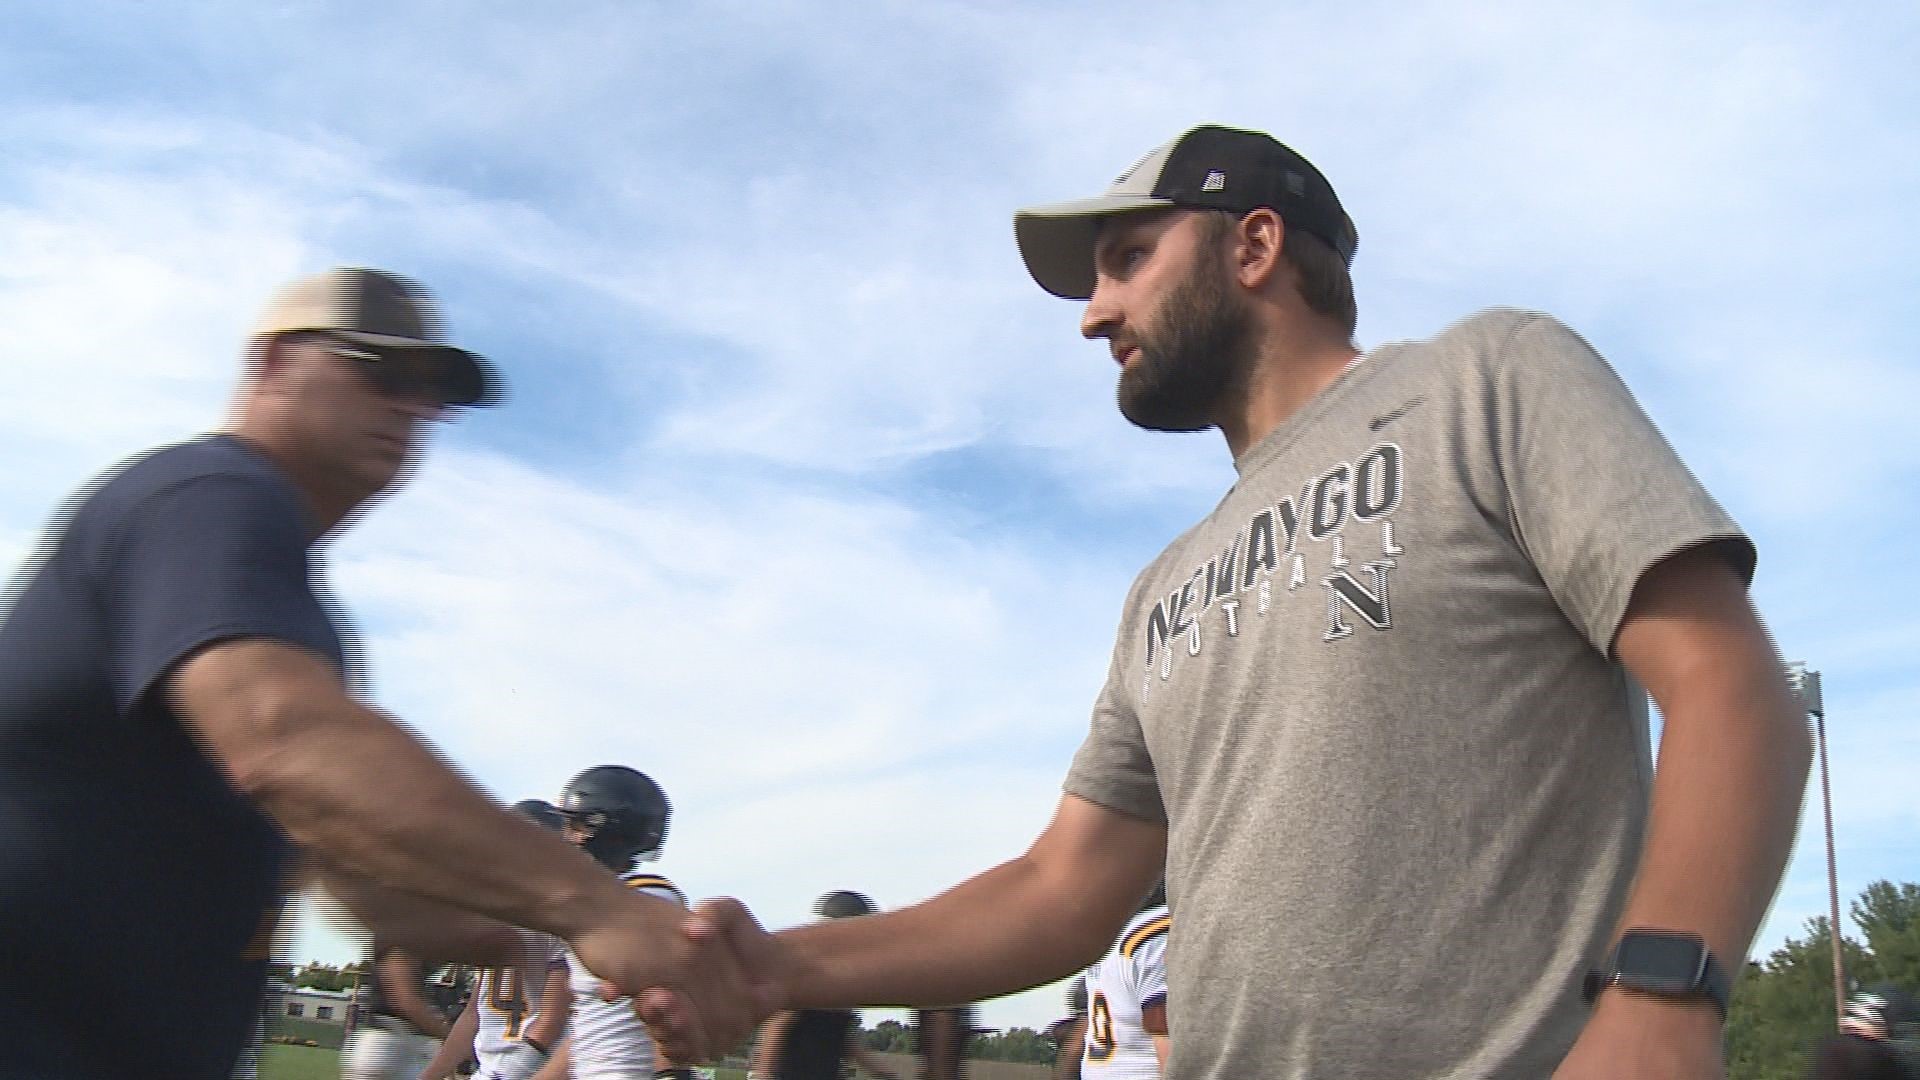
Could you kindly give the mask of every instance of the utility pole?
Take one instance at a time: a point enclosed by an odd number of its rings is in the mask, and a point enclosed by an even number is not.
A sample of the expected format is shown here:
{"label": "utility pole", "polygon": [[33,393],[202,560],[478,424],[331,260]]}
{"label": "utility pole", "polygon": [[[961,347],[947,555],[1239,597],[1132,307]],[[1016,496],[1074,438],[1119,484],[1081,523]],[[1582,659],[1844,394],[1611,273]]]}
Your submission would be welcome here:
{"label": "utility pole", "polygon": [[1789,681],[1800,699],[1803,710],[1814,718],[1816,741],[1820,771],[1830,906],[1830,929],[1836,1026],[1844,1019],[1845,982],[1829,770],[1825,730],[1825,720],[1820,671],[1808,669],[1803,661],[1788,664]]}

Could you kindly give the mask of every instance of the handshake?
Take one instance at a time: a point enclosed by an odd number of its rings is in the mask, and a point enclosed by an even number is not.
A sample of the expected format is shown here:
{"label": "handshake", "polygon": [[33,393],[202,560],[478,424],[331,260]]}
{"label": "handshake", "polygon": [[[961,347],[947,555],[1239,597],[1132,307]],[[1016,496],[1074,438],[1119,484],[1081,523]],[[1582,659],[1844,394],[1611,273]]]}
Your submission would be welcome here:
{"label": "handshake", "polygon": [[603,914],[570,940],[577,957],[588,969],[610,984],[609,995],[632,997],[634,1009],[665,1056],[679,1063],[697,1063],[720,1057],[744,1041],[764,1018],[790,1005],[794,960],[776,936],[766,932],[741,902],[728,898],[703,901],[689,911],[663,900],[630,894],[618,909]]}

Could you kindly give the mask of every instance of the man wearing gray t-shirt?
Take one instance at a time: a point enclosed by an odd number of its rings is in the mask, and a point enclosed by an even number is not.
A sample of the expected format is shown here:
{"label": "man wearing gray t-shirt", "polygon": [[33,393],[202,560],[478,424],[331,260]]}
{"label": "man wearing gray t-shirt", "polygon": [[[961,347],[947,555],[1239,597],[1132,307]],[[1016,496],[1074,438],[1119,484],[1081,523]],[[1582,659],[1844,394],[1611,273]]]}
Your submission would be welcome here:
{"label": "man wearing gray t-shirt", "polygon": [[[1201,126],[1153,151],[1101,196],[1017,214],[1016,235],[1029,272],[1049,293],[1087,301],[1080,331],[1110,345],[1126,418],[1151,430],[1221,430],[1239,475],[1216,509],[1149,564],[1126,599],[1109,675],[1054,819],[1028,852],[917,908],[778,934],[778,975],[796,1007],[974,1000],[1049,981],[1095,958],[1163,868],[1175,919],[1169,954],[1171,1078],[1393,1079],[1722,1077],[1721,1028],[1729,985],[1776,887],[1794,834],[1810,749],[1775,649],[1746,597],[1755,548],[1676,456],[1608,365],[1576,334],[1549,316],[1499,309],[1469,317],[1430,339],[1357,352],[1350,268],[1358,234],[1323,175],[1266,134]],[[1647,693],[1664,713],[1659,774],[1651,769]]]}

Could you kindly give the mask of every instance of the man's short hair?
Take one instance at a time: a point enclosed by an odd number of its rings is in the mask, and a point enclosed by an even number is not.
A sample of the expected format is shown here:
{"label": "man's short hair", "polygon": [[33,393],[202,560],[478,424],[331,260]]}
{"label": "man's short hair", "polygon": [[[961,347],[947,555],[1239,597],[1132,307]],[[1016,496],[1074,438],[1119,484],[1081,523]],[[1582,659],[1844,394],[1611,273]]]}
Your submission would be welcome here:
{"label": "man's short hair", "polygon": [[[1309,310],[1336,323],[1349,340],[1357,329],[1357,306],[1352,280],[1346,261],[1330,244],[1302,228],[1284,228],[1282,256],[1295,272],[1297,289]],[[1203,211],[1205,237],[1210,241],[1218,241],[1228,236],[1244,215],[1229,211]]]}

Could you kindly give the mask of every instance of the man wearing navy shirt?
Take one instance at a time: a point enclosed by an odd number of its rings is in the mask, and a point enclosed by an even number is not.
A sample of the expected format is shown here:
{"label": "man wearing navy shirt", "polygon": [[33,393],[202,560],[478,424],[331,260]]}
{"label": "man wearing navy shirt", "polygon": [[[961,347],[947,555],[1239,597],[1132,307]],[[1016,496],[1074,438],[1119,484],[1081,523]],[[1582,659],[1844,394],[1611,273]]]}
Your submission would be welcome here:
{"label": "man wearing navy shirt", "polygon": [[313,546],[402,478],[432,423],[453,409],[497,401],[500,383],[486,361],[444,342],[431,301],[416,283],[378,270],[339,269],[291,283],[273,300],[254,330],[231,431],[156,450],[119,469],[73,502],[15,581],[0,621],[0,1024],[8,1033],[0,1078],[214,1077],[227,1075],[248,1035],[264,981],[267,941],[296,873],[314,870],[378,932],[420,954],[517,964],[521,925],[565,938],[594,972],[633,992],[659,987],[698,1019],[694,1053],[749,1031],[752,1009],[715,1010],[744,986],[729,953],[706,948],[696,979],[675,906],[634,895],[570,845],[494,804],[397,723],[348,696],[353,657],[316,586]]}

